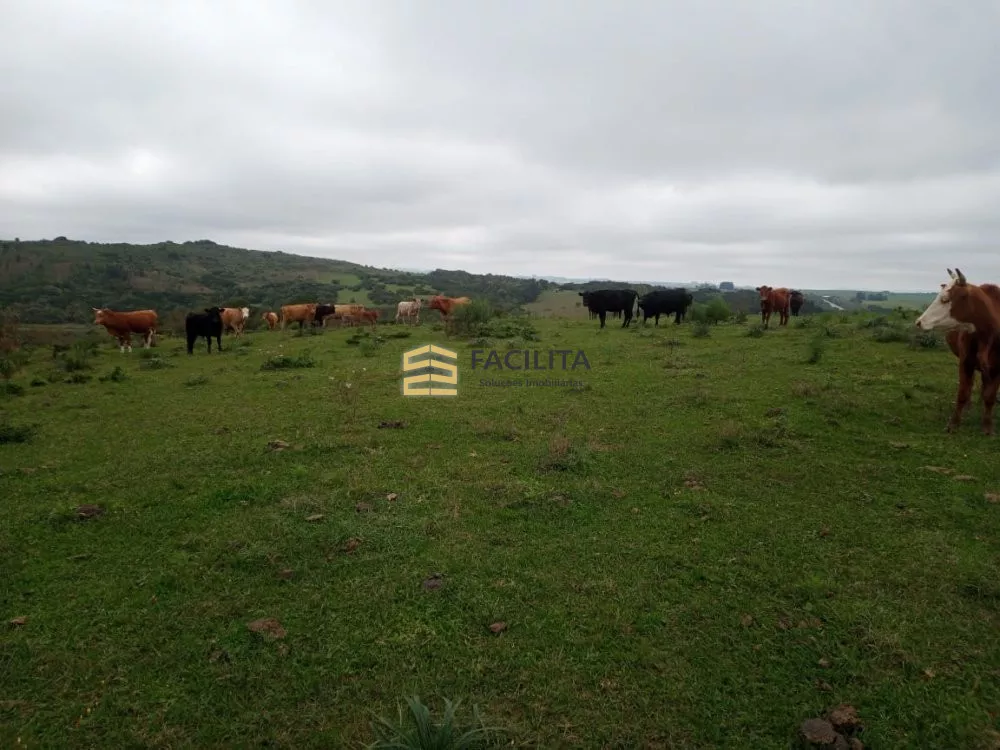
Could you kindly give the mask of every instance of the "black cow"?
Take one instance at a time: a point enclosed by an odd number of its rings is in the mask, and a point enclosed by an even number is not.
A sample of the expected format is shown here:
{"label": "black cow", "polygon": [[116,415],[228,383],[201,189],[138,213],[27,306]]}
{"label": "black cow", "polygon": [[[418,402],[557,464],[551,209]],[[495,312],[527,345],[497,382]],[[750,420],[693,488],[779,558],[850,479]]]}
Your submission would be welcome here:
{"label": "black cow", "polygon": [[790,303],[791,315],[797,317],[804,303],[804,296],[802,292],[793,289],[790,296]]}
{"label": "black cow", "polygon": [[315,316],[313,321],[313,325],[322,325],[326,317],[335,313],[335,305],[331,304],[327,305],[323,304],[319,304],[316,308]]}
{"label": "black cow", "polygon": [[209,354],[211,351],[211,340],[214,335],[217,341],[217,350],[221,353],[221,341],[223,326],[221,315],[224,308],[218,307],[206,308],[204,313],[188,313],[185,323],[188,355],[193,354],[193,347],[198,337],[206,337]]}
{"label": "black cow", "polygon": [[596,313],[600,320],[600,329],[605,327],[607,313],[624,313],[623,328],[629,326],[633,316],[633,309],[638,294],[632,289],[612,289],[610,290],[598,290],[583,292],[579,292],[584,304],[591,313]]}
{"label": "black cow", "polygon": [[638,301],[638,307],[642,310],[643,318],[642,322],[644,326],[648,317],[654,317],[656,327],[660,316],[675,314],[675,324],[679,324],[685,316],[687,308],[693,303],[693,295],[684,288],[676,288],[665,290],[654,290],[642,296]]}

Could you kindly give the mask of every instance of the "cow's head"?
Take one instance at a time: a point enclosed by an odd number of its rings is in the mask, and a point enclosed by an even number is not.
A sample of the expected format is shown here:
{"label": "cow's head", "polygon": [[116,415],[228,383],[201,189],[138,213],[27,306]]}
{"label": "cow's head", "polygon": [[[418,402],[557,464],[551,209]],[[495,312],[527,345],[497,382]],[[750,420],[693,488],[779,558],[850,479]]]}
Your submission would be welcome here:
{"label": "cow's head", "polygon": [[248,319],[250,314],[250,310],[248,306],[240,308],[241,316],[244,321]]}
{"label": "cow's head", "polygon": [[766,301],[769,297],[769,295],[772,289],[771,286],[763,285],[756,288],[756,290],[758,293],[761,301]]}
{"label": "cow's head", "polygon": [[916,321],[915,325],[922,330],[950,330],[954,329],[975,330],[973,323],[975,316],[975,295],[982,292],[974,285],[969,285],[963,273],[958,269],[954,272],[947,268],[951,281],[941,284],[941,289],[937,296]]}
{"label": "cow's head", "polygon": [[106,313],[110,311],[106,308],[91,308],[95,316],[94,324],[103,324],[105,321]]}

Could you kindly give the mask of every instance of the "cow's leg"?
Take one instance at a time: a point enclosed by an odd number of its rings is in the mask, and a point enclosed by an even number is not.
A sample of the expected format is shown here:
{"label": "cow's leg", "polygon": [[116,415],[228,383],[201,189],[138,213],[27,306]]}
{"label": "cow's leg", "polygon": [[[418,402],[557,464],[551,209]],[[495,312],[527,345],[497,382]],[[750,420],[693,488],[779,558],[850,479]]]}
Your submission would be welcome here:
{"label": "cow's leg", "polygon": [[606,318],[607,313],[603,309],[598,313],[600,321],[600,327],[602,330],[605,326]]}
{"label": "cow's leg", "polygon": [[976,362],[975,358],[967,356],[965,360],[959,362],[959,386],[953,413],[946,427],[946,432],[954,432],[960,425],[962,415],[970,400],[972,388],[974,384],[976,369]]}
{"label": "cow's leg", "polygon": [[984,374],[990,371],[988,369],[983,371],[984,375],[982,382],[982,406],[983,410],[982,417],[982,431],[984,435],[990,436],[994,434],[994,421],[993,414],[997,396],[998,386],[1000,386],[1000,377],[995,376],[987,378]]}
{"label": "cow's leg", "polygon": [[217,342],[217,352],[221,352],[222,349],[221,344],[221,333],[217,334],[216,338]]}

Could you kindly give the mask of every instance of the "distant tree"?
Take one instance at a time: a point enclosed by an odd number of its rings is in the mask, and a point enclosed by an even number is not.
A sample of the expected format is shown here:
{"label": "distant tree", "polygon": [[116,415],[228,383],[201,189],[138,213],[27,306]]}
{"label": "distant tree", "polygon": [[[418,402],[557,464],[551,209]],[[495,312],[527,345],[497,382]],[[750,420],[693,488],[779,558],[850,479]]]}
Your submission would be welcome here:
{"label": "distant tree", "polygon": [[722,291],[734,291],[735,289],[734,283],[730,281],[725,281],[719,284],[719,289]]}

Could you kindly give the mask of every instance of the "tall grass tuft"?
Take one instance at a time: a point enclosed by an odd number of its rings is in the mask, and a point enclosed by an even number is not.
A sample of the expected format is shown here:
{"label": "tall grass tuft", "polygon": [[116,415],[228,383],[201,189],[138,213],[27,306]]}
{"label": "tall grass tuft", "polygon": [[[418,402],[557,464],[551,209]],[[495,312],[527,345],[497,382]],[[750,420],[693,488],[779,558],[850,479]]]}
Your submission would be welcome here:
{"label": "tall grass tuft", "polygon": [[464,728],[456,725],[456,711],[460,701],[444,700],[444,714],[440,723],[435,723],[427,706],[415,696],[406,699],[410,715],[404,716],[403,707],[399,708],[398,721],[394,723],[380,717],[371,726],[375,739],[368,747],[372,750],[469,750],[491,746],[491,733],[497,730],[486,727],[476,707],[472,707],[476,727]]}

